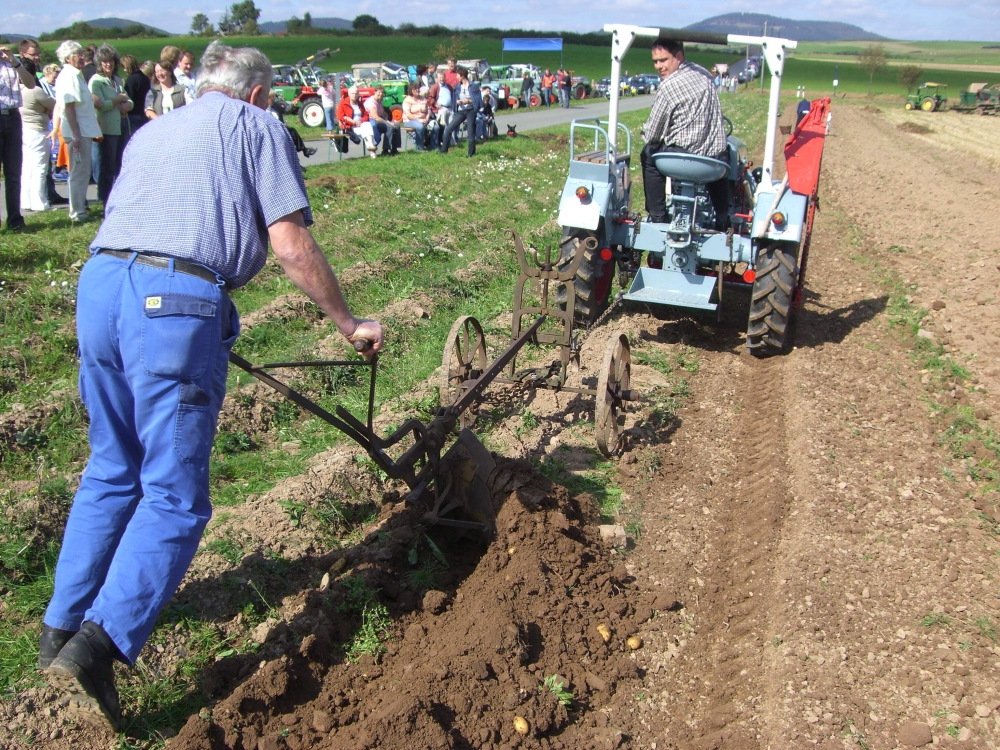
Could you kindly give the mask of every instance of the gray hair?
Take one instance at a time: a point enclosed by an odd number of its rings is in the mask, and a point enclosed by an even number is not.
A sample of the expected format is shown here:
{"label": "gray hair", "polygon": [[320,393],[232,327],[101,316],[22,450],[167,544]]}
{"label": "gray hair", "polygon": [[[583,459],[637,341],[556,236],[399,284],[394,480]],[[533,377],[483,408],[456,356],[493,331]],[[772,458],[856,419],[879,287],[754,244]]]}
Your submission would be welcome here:
{"label": "gray hair", "polygon": [[56,55],[61,64],[65,64],[68,58],[74,54],[82,51],[84,47],[74,40],[66,40],[60,44],[56,51]]}
{"label": "gray hair", "polygon": [[198,97],[208,91],[221,91],[233,98],[245,100],[256,86],[261,86],[265,92],[269,92],[273,77],[273,70],[269,59],[260,51],[252,47],[234,48],[214,40],[207,48],[201,59],[201,64],[196,76]]}
{"label": "gray hair", "polygon": [[353,85],[347,89],[349,95],[358,93],[358,87]]}
{"label": "gray hair", "polygon": [[114,62],[116,66],[120,63],[120,59],[117,50],[112,46],[108,44],[102,44],[95,55],[95,62],[99,64],[105,62]]}

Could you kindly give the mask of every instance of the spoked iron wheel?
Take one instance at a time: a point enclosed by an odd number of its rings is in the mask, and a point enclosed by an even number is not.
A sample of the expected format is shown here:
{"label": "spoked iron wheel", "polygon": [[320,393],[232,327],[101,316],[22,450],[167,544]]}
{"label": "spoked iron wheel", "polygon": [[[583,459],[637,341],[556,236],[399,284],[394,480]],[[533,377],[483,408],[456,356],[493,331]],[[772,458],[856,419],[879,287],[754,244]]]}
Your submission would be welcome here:
{"label": "spoked iron wheel", "polygon": [[624,414],[625,402],[622,397],[624,391],[629,390],[631,360],[629,344],[625,334],[614,334],[608,341],[598,380],[595,413],[596,439],[599,451],[608,458],[619,453],[623,447],[622,430],[623,425],[618,421]]}
{"label": "spoked iron wheel", "polygon": [[[450,406],[459,397],[461,385],[466,382],[477,378],[486,368],[488,363],[483,330],[480,323],[472,316],[461,316],[455,321],[447,338],[443,354],[439,387],[440,401],[442,407]],[[461,417],[461,427],[469,427],[475,418],[473,410],[466,410]]]}

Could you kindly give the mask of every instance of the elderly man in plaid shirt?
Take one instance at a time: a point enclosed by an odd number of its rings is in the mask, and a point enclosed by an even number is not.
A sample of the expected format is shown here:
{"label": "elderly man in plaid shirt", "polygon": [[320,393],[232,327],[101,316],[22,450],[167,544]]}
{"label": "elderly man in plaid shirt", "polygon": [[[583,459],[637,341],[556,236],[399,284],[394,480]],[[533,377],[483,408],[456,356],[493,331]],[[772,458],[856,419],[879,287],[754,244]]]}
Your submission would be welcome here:
{"label": "elderly man in plaid shirt", "polygon": [[[652,61],[661,78],[649,118],[641,130],[646,143],[640,157],[643,173],[646,206],[650,222],[666,223],[667,219],[665,195],[666,179],[656,168],[651,155],[662,152],[684,152],[727,161],[727,145],[719,97],[710,73],[696,64],[685,60],[683,43],[659,38],[652,44]],[[728,208],[728,188],[725,178],[717,183],[711,183],[708,188],[717,216],[722,223]]]}
{"label": "elderly man in plaid shirt", "polygon": [[[54,593],[44,617],[39,663],[52,685],[66,694],[72,711],[119,729],[121,716],[113,669],[115,659],[134,665],[162,610],[184,577],[212,511],[209,495],[209,461],[218,415],[226,390],[228,354],[239,332],[239,319],[228,292],[247,283],[265,266],[268,243],[291,281],[314,300],[349,341],[369,341],[368,357],[383,345],[379,323],[354,317],[345,303],[335,275],[308,228],[312,221],[309,201],[294,148],[285,126],[265,112],[273,72],[267,56],[252,48],[235,49],[213,41],[202,57],[195,101],[147,124],[131,138],[100,229],[79,279],[77,314],[81,397],[90,415],[89,440],[92,452],[71,509],[56,570]],[[164,186],[185,185],[183,199],[165,199]]]}

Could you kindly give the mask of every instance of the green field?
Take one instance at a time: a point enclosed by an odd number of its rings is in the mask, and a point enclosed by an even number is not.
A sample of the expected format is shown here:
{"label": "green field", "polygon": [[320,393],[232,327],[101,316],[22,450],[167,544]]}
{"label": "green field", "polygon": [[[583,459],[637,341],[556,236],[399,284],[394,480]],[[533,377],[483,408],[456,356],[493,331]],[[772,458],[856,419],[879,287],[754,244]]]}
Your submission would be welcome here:
{"label": "green field", "polygon": [[[431,60],[431,49],[440,43],[439,39],[416,37],[270,37],[230,38],[230,44],[257,46],[276,63],[293,63],[324,47],[340,48],[340,52],[320,64],[329,71],[350,69],[351,64],[385,59],[408,65]],[[963,61],[973,65],[975,50],[981,49],[980,65],[992,61],[1000,66],[1000,50],[981,50],[983,43],[949,42],[892,43],[900,48],[922,50],[925,72],[923,79],[946,83],[955,94],[973,82],[982,81],[993,83],[1000,80],[1000,75],[969,71],[936,69],[926,63]],[[839,78],[838,93],[867,94],[868,75],[846,55],[839,69],[834,61],[803,58],[800,54],[789,58],[782,88],[788,93],[803,85],[811,97],[831,93],[835,69]],[[610,75],[610,48],[566,44],[563,59],[564,65],[579,74],[595,79]],[[178,37],[170,39],[145,39],[123,40],[116,46],[120,54],[131,53],[140,60],[157,58],[162,47],[167,44],[190,48],[199,56],[211,39],[206,38]],[[872,94],[905,97],[906,91],[897,81],[898,67],[888,66],[874,77]],[[497,64],[501,59],[501,40],[469,38],[467,57],[483,57]],[[631,73],[653,72],[649,50],[635,49],[626,56],[623,67]],[[555,53],[525,55],[507,52],[505,62],[532,62],[543,67],[557,68],[561,60]],[[699,51],[691,52],[690,59],[708,68],[719,62],[733,62],[738,58],[721,52]],[[803,43],[803,52],[812,55],[822,48],[834,52],[860,48],[860,43]],[[44,43],[44,48],[53,52],[57,43]],[[895,47],[888,50],[895,56]]]}
{"label": "green field", "polygon": [[[903,61],[932,66],[936,64],[1000,65],[1000,42],[933,41],[885,41],[883,45],[891,61]],[[801,42],[792,56],[796,58],[840,56],[854,56],[867,47],[870,42],[862,41],[844,41],[842,42]],[[993,45],[993,49],[983,48]]]}

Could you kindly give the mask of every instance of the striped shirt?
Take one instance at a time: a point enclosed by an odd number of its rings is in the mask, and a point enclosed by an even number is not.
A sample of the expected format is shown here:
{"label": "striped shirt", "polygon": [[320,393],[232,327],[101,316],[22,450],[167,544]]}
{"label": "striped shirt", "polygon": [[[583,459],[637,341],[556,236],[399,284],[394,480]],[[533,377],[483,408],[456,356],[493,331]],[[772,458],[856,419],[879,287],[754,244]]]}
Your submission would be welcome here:
{"label": "striped shirt", "polygon": [[694,63],[684,61],[677,70],[661,81],[657,89],[649,118],[643,127],[642,133],[647,143],[662,142],[664,146],[675,146],[693,154],[717,158],[727,147],[719,97],[708,71]]}
{"label": "striped shirt", "polygon": [[17,69],[6,62],[0,62],[0,108],[5,109],[16,109],[20,107],[22,103],[20,93],[20,80]]}
{"label": "striped shirt", "polygon": [[190,104],[151,121],[133,134],[125,152],[121,170],[108,201],[105,220],[89,249],[128,249],[193,261],[218,272],[234,288],[246,284],[265,265],[270,224],[301,209],[306,225],[312,224],[312,215],[299,163],[285,126],[261,109],[218,92],[207,92]]}

